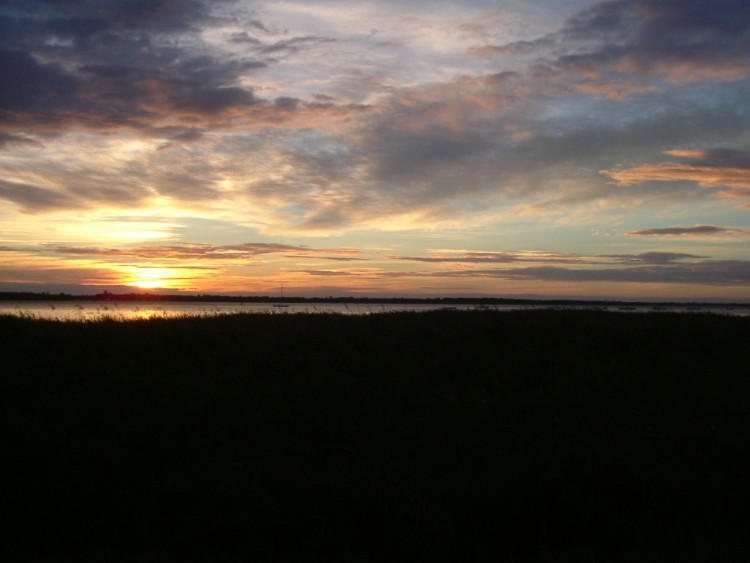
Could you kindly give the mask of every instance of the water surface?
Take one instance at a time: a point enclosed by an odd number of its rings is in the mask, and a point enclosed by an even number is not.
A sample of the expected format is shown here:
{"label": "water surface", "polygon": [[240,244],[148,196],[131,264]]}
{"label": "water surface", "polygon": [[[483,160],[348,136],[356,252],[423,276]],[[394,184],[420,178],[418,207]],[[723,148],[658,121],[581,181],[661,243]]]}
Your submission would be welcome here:
{"label": "water surface", "polygon": [[364,315],[393,312],[423,312],[443,309],[511,311],[516,310],[553,309],[600,310],[625,313],[685,312],[696,312],[745,316],[750,316],[750,308],[744,305],[735,307],[719,306],[672,305],[668,306],[650,305],[610,305],[606,306],[529,304],[475,305],[408,304],[340,303],[292,303],[284,304],[228,302],[150,302],[52,301],[0,301],[0,314],[41,319],[88,321],[110,319],[127,321],[143,319],[211,316],[243,313],[272,314],[327,313],[350,315]]}

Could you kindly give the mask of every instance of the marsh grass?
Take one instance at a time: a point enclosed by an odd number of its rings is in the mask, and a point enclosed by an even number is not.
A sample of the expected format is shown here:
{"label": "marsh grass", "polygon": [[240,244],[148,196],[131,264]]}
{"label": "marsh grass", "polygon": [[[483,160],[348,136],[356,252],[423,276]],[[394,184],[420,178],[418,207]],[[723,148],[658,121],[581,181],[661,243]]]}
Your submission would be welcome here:
{"label": "marsh grass", "polygon": [[748,431],[750,427],[750,373],[747,362],[750,319],[712,315],[624,314],[579,311],[493,312],[439,311],[358,316],[324,315],[247,315],[124,322],[109,320],[81,323],[0,317],[3,366],[0,393],[6,428],[4,498],[6,513],[14,515],[6,546],[23,560],[54,561],[739,561],[750,527]]}

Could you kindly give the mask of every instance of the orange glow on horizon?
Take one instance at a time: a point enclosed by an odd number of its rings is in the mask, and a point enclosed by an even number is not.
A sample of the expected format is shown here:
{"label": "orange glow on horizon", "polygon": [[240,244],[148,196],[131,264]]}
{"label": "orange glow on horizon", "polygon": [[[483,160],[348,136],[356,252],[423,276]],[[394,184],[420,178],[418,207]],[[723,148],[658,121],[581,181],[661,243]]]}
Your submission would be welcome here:
{"label": "orange glow on horizon", "polygon": [[134,267],[128,267],[124,283],[142,289],[180,289],[186,286],[187,279],[179,269],[145,266],[136,266]]}

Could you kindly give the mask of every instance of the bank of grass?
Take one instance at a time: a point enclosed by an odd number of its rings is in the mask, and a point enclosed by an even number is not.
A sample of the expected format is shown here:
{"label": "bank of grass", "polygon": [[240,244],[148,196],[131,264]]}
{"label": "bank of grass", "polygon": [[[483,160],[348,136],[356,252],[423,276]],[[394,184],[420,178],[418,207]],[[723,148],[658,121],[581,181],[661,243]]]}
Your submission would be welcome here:
{"label": "bank of grass", "polygon": [[495,312],[442,311],[372,315],[364,317],[325,315],[246,315],[193,319],[82,323],[0,318],[1,388],[5,435],[4,512],[12,517],[6,548],[25,561],[741,561],[750,535],[749,451],[750,409],[750,319],[710,315],[630,314],[573,311]]}

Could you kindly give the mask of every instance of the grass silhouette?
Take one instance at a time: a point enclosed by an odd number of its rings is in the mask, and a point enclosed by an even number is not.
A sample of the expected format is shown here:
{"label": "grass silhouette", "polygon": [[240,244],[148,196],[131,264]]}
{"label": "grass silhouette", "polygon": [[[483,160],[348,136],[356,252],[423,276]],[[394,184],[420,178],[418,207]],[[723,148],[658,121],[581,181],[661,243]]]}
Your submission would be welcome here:
{"label": "grass silhouette", "polygon": [[12,518],[5,547],[20,561],[481,561],[739,561],[750,526],[747,434],[750,424],[749,318],[661,313],[634,315],[585,311],[437,312],[361,316],[313,315],[252,315],[125,322],[59,322],[0,317],[3,366],[0,393],[6,428],[4,506]]}

